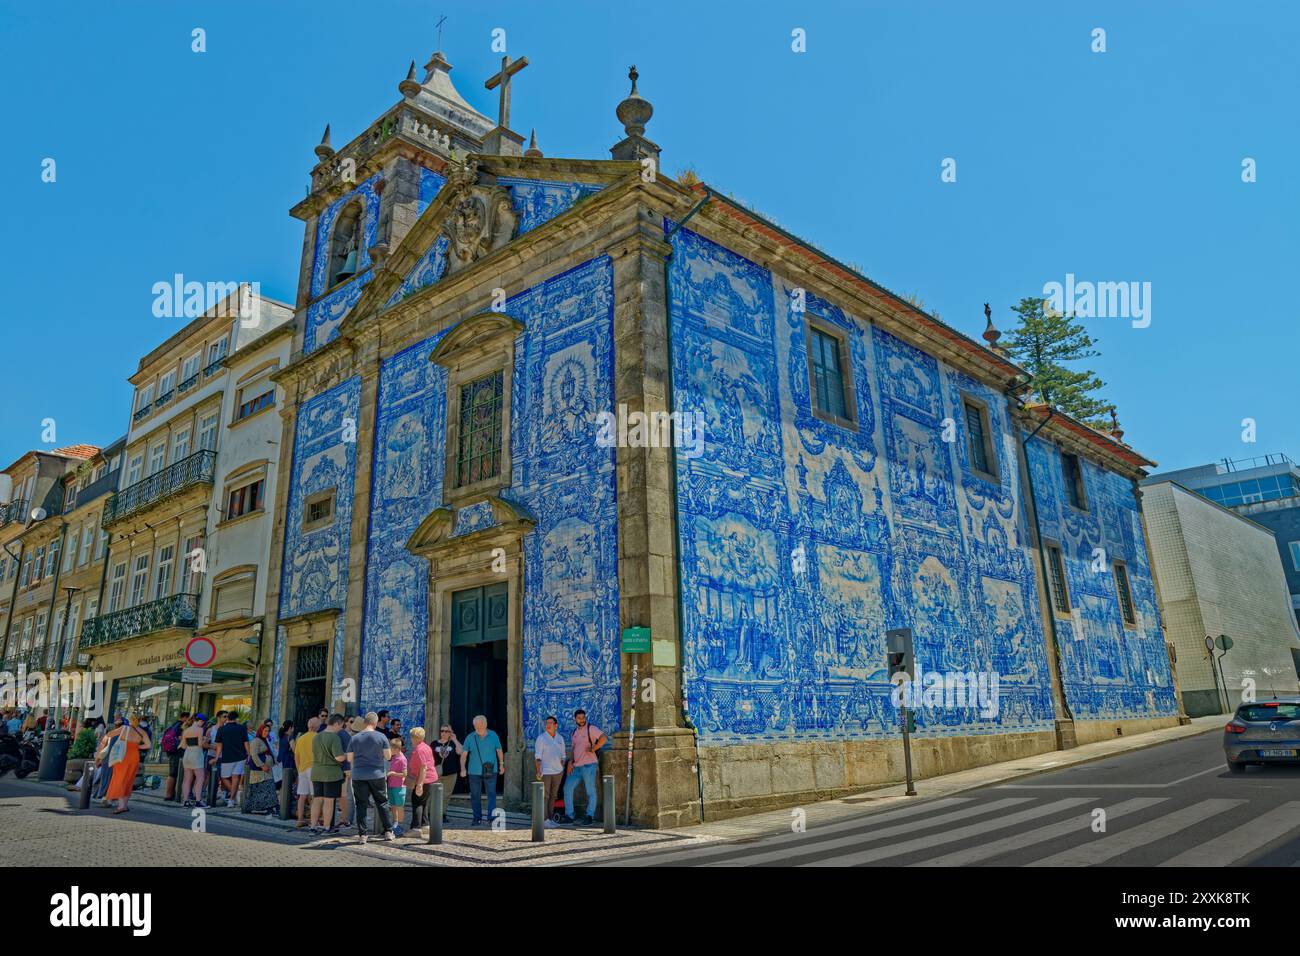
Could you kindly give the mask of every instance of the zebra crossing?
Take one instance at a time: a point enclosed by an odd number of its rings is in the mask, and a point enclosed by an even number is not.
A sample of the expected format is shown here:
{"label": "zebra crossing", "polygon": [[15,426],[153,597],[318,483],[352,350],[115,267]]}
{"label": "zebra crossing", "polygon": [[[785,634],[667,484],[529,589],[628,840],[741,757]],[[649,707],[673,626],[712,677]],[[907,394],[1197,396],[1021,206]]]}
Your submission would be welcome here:
{"label": "zebra crossing", "polygon": [[735,843],[712,844],[612,861],[611,866],[757,866],[836,867],[873,865],[935,867],[982,865],[1050,867],[1086,867],[1103,865],[1228,866],[1260,862],[1266,865],[1300,865],[1300,799],[1272,805],[1242,797],[1197,799],[1193,796],[1171,796],[1167,790],[1148,796],[1129,797],[1100,789],[1091,794],[1085,784],[1073,796],[1056,793],[1006,796],[1007,790],[989,790],[890,809],[806,830]]}

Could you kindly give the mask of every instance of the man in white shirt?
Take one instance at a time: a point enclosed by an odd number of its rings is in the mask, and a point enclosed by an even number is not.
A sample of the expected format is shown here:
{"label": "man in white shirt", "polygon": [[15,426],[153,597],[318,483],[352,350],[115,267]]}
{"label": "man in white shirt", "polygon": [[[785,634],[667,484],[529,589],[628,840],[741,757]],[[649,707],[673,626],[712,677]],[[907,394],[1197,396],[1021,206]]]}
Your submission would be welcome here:
{"label": "man in white shirt", "polygon": [[545,790],[545,827],[551,828],[556,825],[551,818],[556,799],[560,790],[566,758],[566,747],[564,739],[558,736],[558,719],[554,716],[548,716],[545,721],[545,730],[536,739],[534,747],[537,779],[544,782]]}

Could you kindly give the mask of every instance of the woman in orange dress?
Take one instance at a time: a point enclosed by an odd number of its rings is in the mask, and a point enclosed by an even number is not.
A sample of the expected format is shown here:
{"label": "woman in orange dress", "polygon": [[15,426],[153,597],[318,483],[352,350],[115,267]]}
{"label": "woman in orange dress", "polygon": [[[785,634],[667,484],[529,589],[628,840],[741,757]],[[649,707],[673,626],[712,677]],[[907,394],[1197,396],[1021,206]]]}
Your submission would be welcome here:
{"label": "woman in orange dress", "polygon": [[140,725],[139,714],[132,714],[128,726],[123,729],[110,748],[109,759],[112,769],[112,775],[106,796],[110,800],[118,800],[118,807],[112,812],[119,814],[127,812],[142,754],[151,748],[150,736]]}

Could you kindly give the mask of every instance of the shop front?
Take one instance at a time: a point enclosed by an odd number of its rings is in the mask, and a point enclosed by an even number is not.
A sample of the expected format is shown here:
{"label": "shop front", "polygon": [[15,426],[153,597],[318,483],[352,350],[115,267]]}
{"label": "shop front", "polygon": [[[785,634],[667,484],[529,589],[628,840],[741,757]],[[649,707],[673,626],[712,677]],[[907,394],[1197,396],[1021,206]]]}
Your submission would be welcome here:
{"label": "shop front", "polygon": [[201,685],[182,682],[182,670],[186,665],[184,650],[193,633],[174,632],[160,638],[132,641],[121,647],[104,647],[91,654],[90,670],[102,675],[106,693],[105,719],[111,722],[119,714],[129,716],[136,713],[153,731],[153,748],[145,758],[146,763],[162,763],[161,740],[163,730],[183,712],[212,714],[219,710],[239,709],[244,715],[250,712],[252,697],[253,661],[245,659],[248,646],[239,641],[214,638],[217,648],[216,663],[209,683]]}

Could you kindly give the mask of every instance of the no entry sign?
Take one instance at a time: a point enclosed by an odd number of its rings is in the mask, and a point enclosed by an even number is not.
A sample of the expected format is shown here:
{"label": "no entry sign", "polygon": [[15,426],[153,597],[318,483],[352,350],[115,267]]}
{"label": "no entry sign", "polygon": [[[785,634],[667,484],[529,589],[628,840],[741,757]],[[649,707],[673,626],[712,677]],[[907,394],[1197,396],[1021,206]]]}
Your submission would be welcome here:
{"label": "no entry sign", "polygon": [[185,658],[188,665],[195,668],[206,668],[214,661],[216,654],[216,648],[214,642],[207,637],[197,636],[188,641],[185,651]]}

